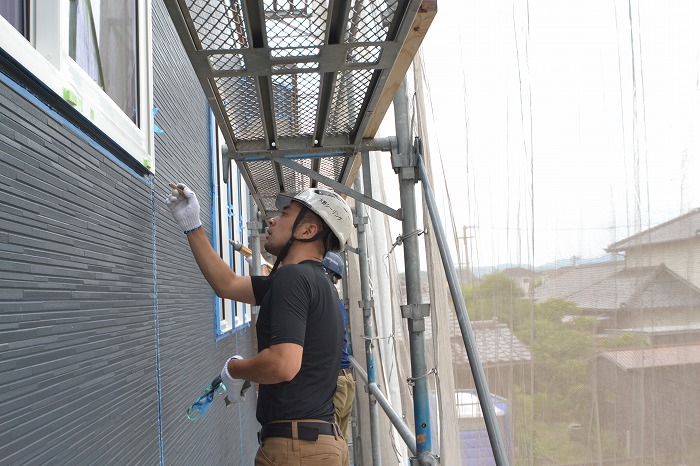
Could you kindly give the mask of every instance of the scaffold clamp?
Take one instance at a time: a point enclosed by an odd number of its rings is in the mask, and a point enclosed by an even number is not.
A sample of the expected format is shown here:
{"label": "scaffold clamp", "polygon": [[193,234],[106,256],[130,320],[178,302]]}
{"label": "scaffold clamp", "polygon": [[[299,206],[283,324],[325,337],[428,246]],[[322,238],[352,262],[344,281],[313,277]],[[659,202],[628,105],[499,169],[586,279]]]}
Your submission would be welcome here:
{"label": "scaffold clamp", "polygon": [[401,309],[402,317],[407,318],[413,319],[417,319],[424,318],[430,315],[430,303],[423,303],[421,304],[411,304],[401,305]]}

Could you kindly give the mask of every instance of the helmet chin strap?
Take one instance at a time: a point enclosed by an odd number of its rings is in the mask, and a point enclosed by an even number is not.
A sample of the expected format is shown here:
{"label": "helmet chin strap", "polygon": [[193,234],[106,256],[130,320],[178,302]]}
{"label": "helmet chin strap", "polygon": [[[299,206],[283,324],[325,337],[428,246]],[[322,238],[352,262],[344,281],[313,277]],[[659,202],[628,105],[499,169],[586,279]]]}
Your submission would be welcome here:
{"label": "helmet chin strap", "polygon": [[330,232],[330,228],[325,228],[311,238],[305,239],[295,238],[294,233],[296,229],[300,224],[309,208],[302,204],[302,208],[299,212],[295,220],[291,230],[290,238],[277,256],[277,258],[269,275],[272,275],[277,270],[279,265],[286,257],[294,241],[311,242],[316,241],[316,240],[327,236]]}

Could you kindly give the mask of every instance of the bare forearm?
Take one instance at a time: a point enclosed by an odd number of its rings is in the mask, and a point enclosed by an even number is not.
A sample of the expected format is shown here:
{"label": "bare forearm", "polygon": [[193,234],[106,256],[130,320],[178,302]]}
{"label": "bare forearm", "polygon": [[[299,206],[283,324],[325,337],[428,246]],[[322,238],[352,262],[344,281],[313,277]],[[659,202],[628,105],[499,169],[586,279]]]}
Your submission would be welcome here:
{"label": "bare forearm", "polygon": [[262,384],[273,384],[290,381],[295,377],[301,366],[301,359],[302,347],[294,344],[282,344],[287,347],[280,348],[281,345],[263,350],[250,359],[236,360],[229,361],[228,370],[232,377],[239,379],[243,379]]}
{"label": "bare forearm", "polygon": [[227,278],[232,272],[230,269],[216,253],[213,249],[207,238],[203,228],[200,228],[186,235],[194,257],[202,273],[216,293],[220,295]]}
{"label": "bare forearm", "polygon": [[214,290],[218,296],[248,303],[254,304],[255,302],[250,284],[249,277],[241,277],[235,274],[231,269],[219,256],[214,250],[209,242],[203,227],[189,233],[187,237],[191,250],[200,270],[207,281]]}

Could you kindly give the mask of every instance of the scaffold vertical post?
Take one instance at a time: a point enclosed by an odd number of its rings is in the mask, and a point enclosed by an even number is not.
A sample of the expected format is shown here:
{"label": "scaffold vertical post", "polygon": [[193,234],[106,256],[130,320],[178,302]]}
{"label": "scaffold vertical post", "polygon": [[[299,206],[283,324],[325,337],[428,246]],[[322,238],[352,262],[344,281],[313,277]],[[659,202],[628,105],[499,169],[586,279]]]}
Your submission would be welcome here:
{"label": "scaffold vertical post", "polygon": [[[376,371],[374,353],[375,330],[372,312],[372,300],[369,282],[369,270],[366,225],[367,220],[363,203],[355,202],[355,221],[357,230],[361,295],[360,307],[362,307],[364,328],[366,363],[367,367],[368,385],[376,382]],[[379,408],[375,396],[368,391],[369,401],[372,458],[374,466],[381,465],[381,456],[379,426]],[[362,179],[359,173],[354,182],[354,189],[362,193]]]}
{"label": "scaffold vertical post", "polygon": [[[361,456],[362,447],[359,432],[359,428],[357,402],[352,402],[352,409],[349,422],[351,427],[351,442],[355,464],[360,464],[357,459]],[[343,280],[341,281],[342,291],[342,298],[344,307],[348,312],[350,309],[350,303],[349,296],[350,296],[348,280],[349,273],[348,261],[350,256],[347,249],[342,253],[343,261]],[[352,343],[352,330],[349,311],[347,315],[346,330],[347,350],[351,358],[354,354]],[[356,401],[358,395],[357,390],[354,396]]]}
{"label": "scaffold vertical post", "polygon": [[431,465],[438,464],[438,459],[432,452],[430,411],[425,342],[425,319],[429,314],[429,306],[422,304],[422,286],[421,286],[415,187],[418,180],[417,169],[412,151],[412,136],[410,130],[410,117],[406,82],[404,78],[393,101],[398,151],[392,154],[392,166],[399,176],[400,198],[402,214],[402,241],[403,245],[407,304],[403,307],[402,312],[407,321],[409,336],[416,442],[416,457],[411,459],[411,464],[420,465]]}

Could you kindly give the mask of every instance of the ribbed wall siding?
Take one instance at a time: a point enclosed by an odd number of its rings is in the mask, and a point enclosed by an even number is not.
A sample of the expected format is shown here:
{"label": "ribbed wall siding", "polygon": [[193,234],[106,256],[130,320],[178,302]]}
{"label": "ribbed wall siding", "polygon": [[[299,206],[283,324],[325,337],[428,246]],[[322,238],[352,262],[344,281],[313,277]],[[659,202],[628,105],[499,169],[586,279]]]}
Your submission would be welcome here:
{"label": "ribbed wall siding", "polygon": [[163,427],[166,465],[251,465],[257,447],[255,409],[255,397],[251,396],[242,406],[224,408],[221,400],[209,411],[204,419],[194,422],[186,421],[183,410],[219,372],[227,357],[237,353],[250,357],[252,350],[252,328],[240,331],[215,343],[214,334],[214,294],[200,273],[184,237],[160,201],[169,193],[168,181],[184,181],[196,192],[202,208],[201,217],[207,231],[211,235],[211,149],[209,125],[209,108],[201,87],[181,46],[181,42],[161,1],[155,1],[153,5],[154,45],[153,49],[154,71],[154,106],[159,108],[155,122],[165,133],[155,134],[156,170],[154,188],[157,193],[158,300],[161,344],[161,372],[163,391]]}
{"label": "ribbed wall siding", "polygon": [[213,293],[199,272],[183,236],[162,204],[169,180],[182,180],[194,187],[202,205],[202,220],[211,232],[209,111],[203,94],[160,0],[153,1],[154,106],[159,108],[155,123],[166,132],[155,135],[156,171],[153,183],[129,170],[27,91],[0,79],[0,464],[160,464],[175,465],[250,465],[257,446],[253,395],[243,405],[224,409],[220,399],[203,420],[191,422],[184,417],[185,409],[220,369],[227,356],[238,353],[248,356],[252,353],[252,330],[248,328],[215,343]]}
{"label": "ribbed wall siding", "polygon": [[58,121],[46,107],[5,84],[0,84],[0,287],[0,461],[7,464],[108,464],[121,456],[121,463],[157,464],[159,456],[157,437],[157,397],[154,388],[155,358],[153,311],[152,222],[149,184],[143,179],[133,175]]}

